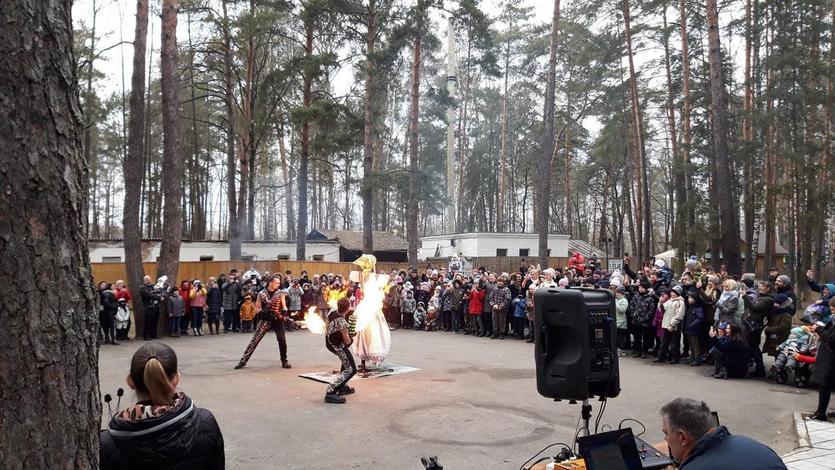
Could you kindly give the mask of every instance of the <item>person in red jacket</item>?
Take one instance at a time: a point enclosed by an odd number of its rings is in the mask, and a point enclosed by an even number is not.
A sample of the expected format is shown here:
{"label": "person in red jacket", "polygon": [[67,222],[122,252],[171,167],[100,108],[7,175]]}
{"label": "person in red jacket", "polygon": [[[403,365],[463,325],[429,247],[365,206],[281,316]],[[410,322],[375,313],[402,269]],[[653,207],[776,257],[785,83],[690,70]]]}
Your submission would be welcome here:
{"label": "person in red jacket", "polygon": [[570,258],[568,262],[568,268],[576,270],[580,275],[585,275],[585,258],[579,252],[575,251]]}
{"label": "person in red jacket", "polygon": [[475,330],[472,334],[481,337],[487,336],[487,332],[484,327],[483,321],[481,316],[484,308],[484,304],[486,293],[480,283],[475,283],[469,294],[469,303],[468,312],[473,318],[473,322],[475,326]]}
{"label": "person in red jacket", "polygon": [[181,335],[188,336],[191,317],[191,308],[190,295],[192,287],[191,282],[187,280],[182,280],[179,290],[180,297],[183,299],[184,304],[183,309],[184,313],[180,321],[180,325]]}
{"label": "person in red jacket", "polygon": [[[123,280],[117,280],[114,290],[115,292],[115,297],[117,302],[122,299],[129,303],[132,301],[132,297]],[[128,340],[128,333],[132,322],[129,313],[129,317],[127,321],[127,325],[125,328],[116,330],[116,340]]]}

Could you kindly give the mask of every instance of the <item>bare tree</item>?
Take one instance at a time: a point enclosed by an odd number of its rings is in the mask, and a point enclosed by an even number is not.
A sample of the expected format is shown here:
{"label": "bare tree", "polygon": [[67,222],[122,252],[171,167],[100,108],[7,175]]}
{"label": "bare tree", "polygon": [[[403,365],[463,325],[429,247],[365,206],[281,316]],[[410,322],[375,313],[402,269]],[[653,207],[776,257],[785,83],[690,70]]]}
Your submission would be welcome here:
{"label": "bare tree", "polygon": [[554,0],[554,6],[550,38],[549,66],[547,80],[544,113],[545,127],[541,145],[540,163],[536,204],[536,229],[538,233],[538,252],[539,264],[543,267],[548,266],[548,248],[550,195],[552,162],[555,150],[554,122],[555,108],[556,80],[557,42],[558,37],[560,20],[560,0]]}
{"label": "bare tree", "polygon": [[129,143],[129,153],[123,165],[125,184],[125,194],[123,214],[123,234],[127,280],[133,301],[134,314],[139,328],[144,318],[141,308],[140,291],[144,274],[141,250],[141,231],[139,214],[142,191],[141,185],[145,163],[145,143],[144,139],[145,125],[145,61],[148,21],[148,0],[137,0],[136,23],[134,39],[134,51],[130,98]]}
{"label": "bare tree", "polygon": [[10,266],[0,271],[3,290],[0,315],[4,322],[0,334],[0,457],[4,469],[45,468],[81,469],[98,468],[98,447],[101,411],[97,361],[99,339],[96,298],[93,291],[86,239],[87,174],[82,145],[76,70],[73,55],[73,31],[70,0],[43,2],[1,2],[0,9],[3,25],[0,29],[0,95],[5,103],[0,108],[0,164],[4,170],[0,174],[0,222],[3,232],[0,255]]}
{"label": "bare tree", "polygon": [[182,220],[182,194],[183,162],[180,154],[180,131],[177,69],[178,55],[176,37],[178,0],[163,0],[161,50],[161,79],[163,132],[164,136],[163,149],[163,168],[162,172],[164,205],[163,212],[163,226],[158,273],[166,275],[173,280],[177,277],[183,225]]}
{"label": "bare tree", "polygon": [[713,131],[716,173],[717,179],[716,186],[727,192],[718,197],[721,238],[722,257],[729,273],[741,273],[739,250],[738,212],[731,181],[732,170],[730,163],[728,141],[728,102],[722,72],[721,51],[719,33],[717,0],[707,0],[707,13],[710,77],[712,103]]}

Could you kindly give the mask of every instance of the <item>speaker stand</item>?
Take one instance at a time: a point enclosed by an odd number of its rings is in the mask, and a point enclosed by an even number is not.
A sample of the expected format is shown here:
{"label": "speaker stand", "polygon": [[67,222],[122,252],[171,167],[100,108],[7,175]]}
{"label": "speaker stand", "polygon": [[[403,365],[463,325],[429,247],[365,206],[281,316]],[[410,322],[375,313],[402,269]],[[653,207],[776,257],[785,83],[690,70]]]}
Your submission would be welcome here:
{"label": "speaker stand", "polygon": [[590,422],[592,407],[589,403],[589,399],[584,399],[581,408],[581,418],[583,422],[583,427],[580,435],[585,436],[590,435]]}

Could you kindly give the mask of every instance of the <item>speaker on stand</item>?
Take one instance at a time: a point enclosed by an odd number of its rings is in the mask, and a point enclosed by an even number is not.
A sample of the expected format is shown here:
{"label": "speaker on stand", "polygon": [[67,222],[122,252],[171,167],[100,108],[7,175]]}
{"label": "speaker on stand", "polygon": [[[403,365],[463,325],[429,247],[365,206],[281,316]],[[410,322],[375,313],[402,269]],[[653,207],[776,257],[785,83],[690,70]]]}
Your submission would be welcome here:
{"label": "speaker on stand", "polygon": [[557,400],[583,401],[581,416],[588,434],[591,408],[588,402],[589,398],[598,397],[603,401],[608,398],[616,396],[620,393],[614,295],[609,290],[588,288],[560,288],[555,285],[548,285],[538,288],[534,295],[535,315],[534,321],[535,339],[535,356],[537,375],[537,390],[540,395]]}

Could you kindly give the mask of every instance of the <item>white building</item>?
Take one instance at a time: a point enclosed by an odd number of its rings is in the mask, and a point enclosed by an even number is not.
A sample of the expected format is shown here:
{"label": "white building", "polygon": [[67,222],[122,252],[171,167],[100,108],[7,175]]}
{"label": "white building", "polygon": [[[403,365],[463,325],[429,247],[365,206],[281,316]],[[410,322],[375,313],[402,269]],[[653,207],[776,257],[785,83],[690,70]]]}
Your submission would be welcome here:
{"label": "white building", "polygon": [[[244,241],[242,245],[242,258],[248,260],[296,260],[296,241]],[[203,260],[224,261],[230,260],[229,242],[225,241],[183,241],[180,250],[180,261],[199,261]],[[110,262],[119,263],[125,261],[124,249],[122,240],[102,241],[90,240],[88,244],[91,262]],[[323,261],[340,261],[340,242],[325,240],[319,241],[307,240],[306,245],[306,255],[308,260]],[[161,240],[142,240],[142,252],[143,262],[156,262],[160,252]]]}
{"label": "white building", "polygon": [[[418,260],[424,260],[431,258],[443,258],[456,255],[466,258],[495,257],[529,257],[534,258],[539,256],[538,243],[538,233],[497,233],[477,232],[427,236],[420,239],[421,245],[418,252]],[[566,235],[549,235],[548,240],[549,257],[569,257],[570,236]]]}

